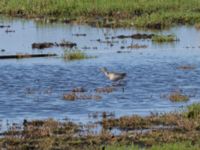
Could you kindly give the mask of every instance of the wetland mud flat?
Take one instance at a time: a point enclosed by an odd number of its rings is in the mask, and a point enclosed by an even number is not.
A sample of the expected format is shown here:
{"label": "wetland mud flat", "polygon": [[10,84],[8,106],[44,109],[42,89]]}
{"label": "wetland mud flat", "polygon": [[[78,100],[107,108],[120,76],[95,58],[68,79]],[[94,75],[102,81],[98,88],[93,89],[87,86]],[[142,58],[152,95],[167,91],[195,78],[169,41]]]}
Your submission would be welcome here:
{"label": "wetland mud flat", "polygon": [[[114,149],[168,149],[199,149],[200,129],[199,115],[200,109],[199,105],[200,91],[200,48],[199,39],[200,35],[199,26],[199,1],[193,0],[189,2],[185,0],[137,1],[128,1],[101,0],[93,1],[87,0],[79,1],[71,0],[66,6],[64,0],[54,1],[50,0],[44,1],[8,0],[10,1],[1,0],[0,5],[0,12],[9,16],[0,16],[0,56],[10,58],[30,58],[28,59],[8,59],[0,60],[0,130],[2,137],[0,141],[0,148],[5,149]],[[114,83],[106,78],[99,69],[104,67],[115,72],[123,72],[128,74],[122,83]],[[45,57],[55,53],[58,57]],[[32,59],[27,53],[34,57],[43,56]],[[121,28],[119,27],[134,27],[135,28]],[[24,18],[33,18],[28,20]],[[137,28],[146,28],[144,30]]]}
{"label": "wetland mud flat", "polygon": [[[193,104],[187,108],[184,112],[178,113],[169,113],[160,115],[154,114],[144,117],[136,116],[126,116],[119,118],[107,115],[105,111],[102,115],[102,120],[98,123],[83,125],[81,125],[68,121],[59,122],[52,119],[29,121],[25,120],[22,126],[13,125],[9,130],[3,133],[4,137],[0,139],[0,147],[4,149],[77,149],[91,150],[98,149],[109,149],[109,147],[113,147],[113,149],[124,149],[129,150],[147,149],[151,150],[158,149],[169,149],[178,150],[180,147],[197,150],[199,147],[199,140],[200,136],[199,127],[199,119],[200,112],[199,110],[200,104]],[[101,124],[101,129],[97,130],[98,124]],[[113,132],[117,127],[118,133]]]}

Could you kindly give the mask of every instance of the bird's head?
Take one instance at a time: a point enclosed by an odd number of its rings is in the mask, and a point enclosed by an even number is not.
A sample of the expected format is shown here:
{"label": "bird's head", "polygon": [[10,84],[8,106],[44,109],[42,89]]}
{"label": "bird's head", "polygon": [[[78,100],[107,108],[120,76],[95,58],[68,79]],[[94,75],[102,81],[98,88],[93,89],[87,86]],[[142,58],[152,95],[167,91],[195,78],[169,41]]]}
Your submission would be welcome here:
{"label": "bird's head", "polygon": [[105,67],[104,67],[100,69],[102,72],[107,72],[107,68]]}

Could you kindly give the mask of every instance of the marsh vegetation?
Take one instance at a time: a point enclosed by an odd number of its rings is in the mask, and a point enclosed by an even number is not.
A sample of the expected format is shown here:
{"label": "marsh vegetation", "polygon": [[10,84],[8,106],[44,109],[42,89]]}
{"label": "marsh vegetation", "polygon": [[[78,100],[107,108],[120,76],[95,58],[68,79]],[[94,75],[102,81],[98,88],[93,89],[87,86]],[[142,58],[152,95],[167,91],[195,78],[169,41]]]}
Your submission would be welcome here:
{"label": "marsh vegetation", "polygon": [[84,52],[80,50],[72,49],[67,49],[69,50],[64,50],[63,58],[66,60],[78,60],[85,59],[94,58],[96,57],[89,56]]}
{"label": "marsh vegetation", "polygon": [[[0,57],[11,56],[17,58],[31,58],[26,53],[43,56],[58,56],[58,57],[4,61],[0,65],[1,72],[0,81],[0,95],[1,99],[0,114],[0,127],[2,127],[0,142],[0,149],[99,149],[122,149],[148,149],[152,150],[163,149],[195,149],[200,149],[200,104],[194,102],[199,102],[199,77],[200,71],[198,67],[200,62],[199,57],[199,42],[200,2],[196,0],[131,0],[43,0],[0,0],[0,13],[11,17],[0,16],[0,40]],[[116,83],[107,79],[99,70],[103,67],[107,67],[116,74],[122,71],[127,75],[123,82]],[[182,26],[170,28],[179,25],[195,25],[194,27]],[[29,18],[34,20],[20,19],[14,17]],[[114,28],[116,27],[137,27],[135,28]],[[12,121],[19,121],[20,119],[25,121],[18,123]],[[179,88],[184,90],[172,91]],[[146,29],[159,29],[159,31]],[[75,120],[64,119],[68,117]],[[13,107],[12,112],[8,108]],[[177,111],[180,107],[184,109]],[[9,55],[15,53],[19,55]],[[50,117],[54,119],[45,119]],[[137,29],[145,28],[145,30]],[[87,118],[91,113],[91,117]]]}
{"label": "marsh vegetation", "polygon": [[199,12],[200,2],[197,0],[193,0],[189,1],[185,0],[151,0],[153,1],[145,0],[141,1],[135,0],[132,1],[128,0],[98,0],[94,1],[90,0],[56,0],[58,1],[50,0],[41,1],[39,0],[30,1],[24,0],[0,0],[0,12],[4,14],[8,14],[14,16],[33,18],[37,18],[41,20],[48,20],[48,22],[62,21],[67,23],[70,22],[88,23],[92,25],[99,26],[111,27],[126,26],[132,26],[148,28],[160,29],[173,26],[173,25],[188,24],[193,24],[200,22],[200,16]]}
{"label": "marsh vegetation", "polygon": [[[178,150],[180,146],[184,149],[188,148],[196,150],[200,145],[200,140],[199,142],[200,135],[199,131],[200,123],[199,119],[200,117],[200,103],[194,104],[188,107],[185,111],[181,112],[161,114],[153,114],[146,117],[134,116],[125,116],[120,118],[116,118],[113,116],[107,116],[106,113],[102,114],[101,129],[98,129],[98,122],[93,124],[83,125],[76,124],[69,121],[60,122],[50,119],[41,121],[41,120],[30,121],[24,120],[23,126],[20,129],[13,125],[10,130],[3,133],[4,137],[0,139],[0,148],[11,149],[13,148],[18,149],[92,149],[117,149],[121,150],[126,149],[134,149],[132,150],[143,149],[155,150],[158,149],[171,149]],[[118,134],[113,134],[112,130],[116,128],[119,130]]]}

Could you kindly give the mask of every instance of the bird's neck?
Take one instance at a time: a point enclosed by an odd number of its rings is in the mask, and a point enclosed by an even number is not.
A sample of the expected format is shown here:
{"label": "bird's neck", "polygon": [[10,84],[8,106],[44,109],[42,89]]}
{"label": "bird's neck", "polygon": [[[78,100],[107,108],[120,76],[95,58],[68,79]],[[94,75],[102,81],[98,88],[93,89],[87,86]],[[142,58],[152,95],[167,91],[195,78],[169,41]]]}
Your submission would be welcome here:
{"label": "bird's neck", "polygon": [[109,72],[105,71],[104,70],[104,74],[108,77],[109,76]]}

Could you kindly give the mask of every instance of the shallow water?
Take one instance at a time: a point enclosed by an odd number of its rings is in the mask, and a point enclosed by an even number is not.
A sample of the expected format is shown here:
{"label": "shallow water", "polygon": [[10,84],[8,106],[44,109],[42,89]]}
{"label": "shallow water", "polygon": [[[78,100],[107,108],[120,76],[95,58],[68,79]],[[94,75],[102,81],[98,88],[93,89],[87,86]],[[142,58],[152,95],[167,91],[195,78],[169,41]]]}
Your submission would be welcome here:
{"label": "shallow water", "polygon": [[[193,28],[184,26],[163,31],[164,34],[175,34],[181,41],[169,44],[155,44],[148,40],[114,39],[114,46],[110,46],[110,44],[100,43],[94,40],[100,39],[105,40],[105,38],[123,34],[128,35],[139,32],[142,33],[145,31],[138,31],[134,29],[115,29],[95,28],[84,25],[69,25],[56,23],[54,24],[39,24],[31,20],[13,19],[1,17],[0,24],[11,25],[11,29],[16,31],[13,33],[6,33],[4,29],[0,29],[0,49],[5,49],[5,52],[0,52],[0,55],[22,53],[56,53],[60,56],[64,53],[62,48],[54,48],[42,50],[32,50],[31,45],[34,42],[59,42],[66,40],[77,43],[79,49],[88,46],[93,48],[84,51],[89,55],[98,57],[97,58],[77,61],[67,61],[59,57],[49,58],[34,58],[15,60],[0,60],[0,118],[3,122],[7,121],[14,122],[25,119],[51,118],[60,119],[69,118],[75,121],[82,122],[88,121],[88,114],[95,112],[113,112],[118,116],[134,114],[147,115],[151,112],[165,112],[174,111],[194,102],[199,102],[200,80],[200,32]],[[98,94],[103,97],[100,101],[90,100],[67,101],[63,100],[63,94],[77,87],[85,87],[90,94],[95,94],[94,89],[111,85],[112,83],[106,79],[99,69],[105,66],[110,70],[123,72],[127,72],[126,84],[122,87],[117,87],[117,91],[109,94]],[[180,88],[186,94],[191,96],[189,102],[179,103],[172,103],[166,97],[170,92]],[[128,46],[135,43],[142,44],[146,44],[149,48],[132,50],[131,53],[117,53],[118,50],[126,51],[126,49],[120,50],[121,46]],[[178,66],[189,65],[195,66],[195,69],[186,71],[177,69]],[[88,35],[84,37],[72,36],[77,33],[85,33]]]}

